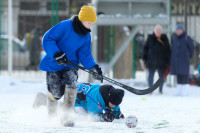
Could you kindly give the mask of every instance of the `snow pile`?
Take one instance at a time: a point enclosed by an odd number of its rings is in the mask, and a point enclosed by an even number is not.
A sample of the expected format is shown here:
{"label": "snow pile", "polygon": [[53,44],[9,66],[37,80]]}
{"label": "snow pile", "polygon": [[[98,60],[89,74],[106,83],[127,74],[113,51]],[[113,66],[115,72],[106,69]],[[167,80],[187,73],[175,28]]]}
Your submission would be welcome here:
{"label": "snow pile", "polygon": [[144,19],[151,18],[156,18],[163,19],[168,18],[168,15],[166,14],[161,13],[157,14],[153,14],[155,15],[149,13],[145,14],[135,13],[137,14],[129,15],[118,13],[114,14],[101,14],[97,16],[100,18],[120,18],[118,19],[124,18],[128,18],[139,19],[146,18]]}

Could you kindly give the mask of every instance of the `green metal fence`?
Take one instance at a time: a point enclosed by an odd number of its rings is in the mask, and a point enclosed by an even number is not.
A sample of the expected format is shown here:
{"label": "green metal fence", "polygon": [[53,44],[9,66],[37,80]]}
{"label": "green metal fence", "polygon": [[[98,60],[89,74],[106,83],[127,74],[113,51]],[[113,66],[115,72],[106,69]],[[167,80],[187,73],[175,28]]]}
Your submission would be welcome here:
{"label": "green metal fence", "polygon": [[[107,29],[107,62],[111,62],[110,61],[114,55],[115,53],[115,26],[108,26]],[[113,67],[114,73],[115,71],[115,67]]]}
{"label": "green metal fence", "polygon": [[115,27],[113,26],[108,26],[107,33],[107,48],[108,52],[107,53],[107,62],[111,62],[110,61],[112,58],[114,54],[115,50]]}
{"label": "green metal fence", "polygon": [[133,40],[133,56],[132,54],[133,58],[133,61],[132,64],[133,62],[132,66],[133,64],[132,71],[132,78],[135,79],[136,69],[136,50],[137,52],[136,47],[136,37],[134,37]]}
{"label": "green metal fence", "polygon": [[59,21],[59,13],[58,15],[59,11],[59,0],[51,0],[51,27],[52,27],[58,23]]}

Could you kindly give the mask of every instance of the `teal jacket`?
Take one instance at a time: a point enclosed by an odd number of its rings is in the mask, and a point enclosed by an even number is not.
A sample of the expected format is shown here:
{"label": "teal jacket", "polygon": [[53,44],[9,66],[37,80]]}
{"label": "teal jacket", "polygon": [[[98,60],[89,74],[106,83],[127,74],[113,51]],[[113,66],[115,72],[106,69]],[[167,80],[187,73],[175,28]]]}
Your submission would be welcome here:
{"label": "teal jacket", "polygon": [[[104,109],[108,110],[112,110],[113,111],[115,116],[117,116],[120,112],[120,107],[118,106],[116,106],[112,109],[108,107],[105,106],[105,101],[104,103],[103,97],[102,97],[100,92],[99,89],[101,85],[97,84],[79,84],[78,87],[77,95],[76,100],[74,107],[82,106],[85,110],[87,110],[89,114],[96,114],[98,115],[103,114],[103,110]],[[97,104],[98,103],[103,109],[102,110]],[[82,92],[84,91],[86,94],[86,95]]]}

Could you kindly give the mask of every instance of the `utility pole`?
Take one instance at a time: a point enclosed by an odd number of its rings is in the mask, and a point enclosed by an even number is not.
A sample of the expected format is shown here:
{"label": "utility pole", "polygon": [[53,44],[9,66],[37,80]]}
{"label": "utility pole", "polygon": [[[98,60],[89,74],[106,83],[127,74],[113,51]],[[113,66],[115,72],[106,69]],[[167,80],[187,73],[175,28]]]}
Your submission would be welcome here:
{"label": "utility pole", "polygon": [[12,0],[8,0],[8,70],[9,76],[11,76],[13,68],[13,63],[12,65],[13,59],[12,60],[13,56],[13,49],[12,51],[13,47],[12,45],[13,31],[12,33],[13,27],[12,29],[13,24],[12,21],[13,23],[12,18],[13,14],[12,9]]}
{"label": "utility pole", "polygon": [[[2,0],[0,0],[0,37],[1,35],[1,22],[2,10]],[[1,41],[1,37],[0,40],[0,57],[1,55],[1,45],[2,47]],[[0,71],[1,69],[1,57],[0,59]]]}
{"label": "utility pole", "polygon": [[187,31],[187,0],[184,0],[185,6],[184,4],[185,8],[184,15],[185,22],[184,25],[186,33]]}

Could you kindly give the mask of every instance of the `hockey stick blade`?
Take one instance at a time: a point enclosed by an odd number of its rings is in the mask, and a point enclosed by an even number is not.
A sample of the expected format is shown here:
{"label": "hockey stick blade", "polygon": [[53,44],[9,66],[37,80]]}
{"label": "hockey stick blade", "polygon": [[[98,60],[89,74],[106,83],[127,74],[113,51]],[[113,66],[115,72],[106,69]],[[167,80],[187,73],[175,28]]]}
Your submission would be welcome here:
{"label": "hockey stick blade", "polygon": [[146,89],[142,90],[131,87],[116,81],[108,78],[104,76],[102,76],[104,80],[105,79],[107,81],[108,81],[125,89],[128,90],[128,91],[133,93],[137,95],[145,95],[150,93],[157,89],[164,81],[164,79],[163,78],[159,78],[156,82],[157,83],[152,84],[154,85]]}
{"label": "hockey stick blade", "polygon": [[151,86],[151,87],[144,90],[140,90],[126,85],[121,83],[109,78],[102,75],[102,76],[95,72],[91,70],[85,69],[85,68],[73,63],[69,61],[68,60],[68,64],[69,64],[78,68],[91,74],[95,76],[100,77],[107,81],[111,83],[119,86],[137,95],[145,95],[150,93],[157,89],[163,82],[164,80],[163,78],[159,78],[153,86]]}
{"label": "hockey stick blade", "polygon": [[140,95],[145,95],[150,93],[157,89],[164,81],[164,79],[163,78],[159,78],[156,82],[157,83],[152,84],[154,85],[144,90],[142,90],[136,89],[128,86],[122,87],[129,91],[135,94]]}

